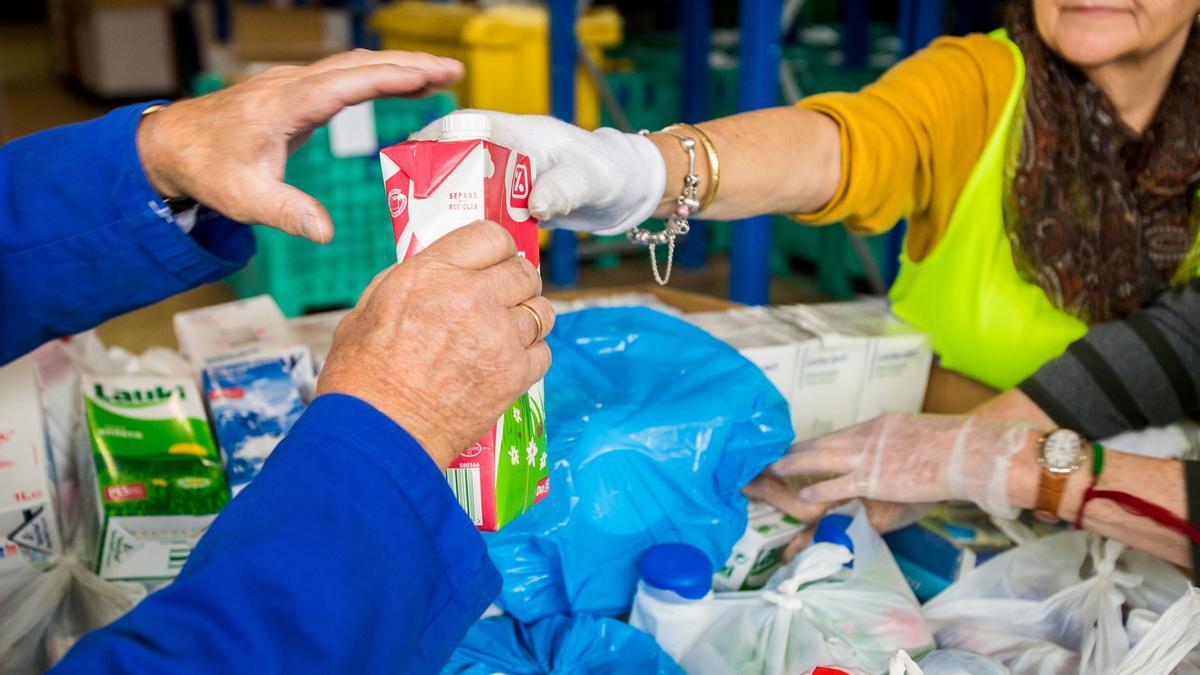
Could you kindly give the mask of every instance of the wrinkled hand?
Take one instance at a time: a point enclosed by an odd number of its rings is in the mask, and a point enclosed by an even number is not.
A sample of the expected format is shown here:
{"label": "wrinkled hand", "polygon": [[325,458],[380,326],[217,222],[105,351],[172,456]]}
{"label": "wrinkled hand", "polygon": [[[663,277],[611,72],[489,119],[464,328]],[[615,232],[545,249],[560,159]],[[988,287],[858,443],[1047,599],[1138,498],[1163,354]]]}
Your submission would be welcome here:
{"label": "wrinkled hand", "polygon": [[[555,315],[548,301],[540,296],[541,281],[537,271],[518,251],[511,237],[500,225],[479,221],[448,234],[402,264],[390,267],[375,278],[355,307],[338,325],[331,350],[318,382],[317,395],[336,392],[356,396],[386,414],[415,438],[443,470],[459,453],[483,436],[517,397],[544,376],[550,364],[550,352],[544,338],[553,326]],[[541,317],[542,332],[530,313],[517,304],[524,302]]]}
{"label": "wrinkled hand", "polygon": [[1009,474],[1015,458],[1024,451],[1023,459],[1032,456],[1035,435],[1031,427],[1012,423],[997,423],[972,417],[911,414],[887,414],[847,429],[797,444],[770,468],[777,476],[820,477],[827,479],[799,490],[797,497],[806,502],[830,502],[858,497],[898,503],[930,503],[949,500],[970,500],[989,513],[1004,518],[1014,518],[1017,511],[1009,503]]}
{"label": "wrinkled hand", "polygon": [[[608,234],[625,232],[652,216],[662,199],[666,178],[666,168],[661,154],[649,139],[610,128],[588,131],[548,116],[511,114],[488,111],[471,111],[486,115],[491,120],[493,141],[531,156],[537,174],[530,197],[530,211],[545,227],[598,232]],[[434,140],[440,137],[441,121],[437,120],[410,138],[414,140]]]}
{"label": "wrinkled hand", "polygon": [[137,148],[146,175],[154,189],[165,198],[187,196],[237,221],[264,224],[323,244],[333,237],[333,225],[325,208],[309,195],[282,182],[287,157],[318,128],[347,106],[382,97],[423,95],[456,82],[464,73],[461,62],[410,52],[354,50],[324,59],[307,66],[281,66],[216,93],[177,102],[142,119],[137,136]]}

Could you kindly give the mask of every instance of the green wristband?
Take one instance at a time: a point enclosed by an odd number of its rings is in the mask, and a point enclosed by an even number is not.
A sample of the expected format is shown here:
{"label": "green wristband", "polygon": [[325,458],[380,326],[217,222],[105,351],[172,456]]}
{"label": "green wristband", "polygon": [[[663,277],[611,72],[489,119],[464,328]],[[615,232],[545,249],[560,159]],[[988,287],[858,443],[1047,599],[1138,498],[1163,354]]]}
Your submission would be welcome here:
{"label": "green wristband", "polygon": [[1098,478],[1102,473],[1104,462],[1104,448],[1102,444],[1098,443],[1093,443],[1091,447],[1093,451],[1092,464],[1092,475]]}

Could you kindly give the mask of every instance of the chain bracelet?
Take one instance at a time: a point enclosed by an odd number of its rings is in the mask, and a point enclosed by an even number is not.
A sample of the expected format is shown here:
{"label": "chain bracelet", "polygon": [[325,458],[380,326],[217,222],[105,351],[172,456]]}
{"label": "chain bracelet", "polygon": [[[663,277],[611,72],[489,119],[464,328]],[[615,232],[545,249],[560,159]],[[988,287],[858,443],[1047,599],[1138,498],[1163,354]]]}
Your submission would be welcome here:
{"label": "chain bracelet", "polygon": [[[695,140],[666,128],[663,132],[677,138],[688,156],[688,170],[683,179],[683,186],[680,194],[676,199],[676,206],[666,220],[666,226],[661,232],[654,232],[635,225],[627,234],[628,239],[633,242],[647,246],[649,252],[651,267],[655,280],[661,286],[666,286],[672,271],[676,237],[686,235],[690,230],[689,217],[699,210],[698,188],[700,180],[696,170]],[[658,262],[656,258],[656,247],[666,245],[668,249],[665,275],[660,273]],[[650,132],[644,129],[637,132],[643,136],[648,136]]]}

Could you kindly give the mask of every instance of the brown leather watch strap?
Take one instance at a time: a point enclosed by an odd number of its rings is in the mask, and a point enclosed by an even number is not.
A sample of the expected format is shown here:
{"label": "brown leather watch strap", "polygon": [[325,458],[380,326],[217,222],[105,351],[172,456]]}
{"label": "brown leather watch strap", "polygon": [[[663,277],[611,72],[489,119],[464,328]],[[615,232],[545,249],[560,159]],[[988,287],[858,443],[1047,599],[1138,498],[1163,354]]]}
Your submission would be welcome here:
{"label": "brown leather watch strap", "polygon": [[1055,522],[1059,520],[1058,512],[1061,501],[1070,473],[1055,473],[1043,467],[1041,471],[1034,512],[1035,516],[1046,522]]}

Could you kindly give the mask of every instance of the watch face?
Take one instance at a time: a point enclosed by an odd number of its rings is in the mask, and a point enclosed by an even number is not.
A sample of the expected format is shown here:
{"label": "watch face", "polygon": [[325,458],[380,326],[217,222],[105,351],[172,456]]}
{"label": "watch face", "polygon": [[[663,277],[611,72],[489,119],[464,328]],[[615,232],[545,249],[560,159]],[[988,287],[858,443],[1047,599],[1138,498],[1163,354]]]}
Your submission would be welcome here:
{"label": "watch face", "polygon": [[1083,441],[1081,437],[1073,431],[1060,429],[1049,434],[1042,443],[1041,458],[1043,465],[1051,471],[1069,471],[1078,467],[1081,463]]}

